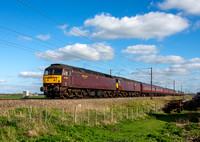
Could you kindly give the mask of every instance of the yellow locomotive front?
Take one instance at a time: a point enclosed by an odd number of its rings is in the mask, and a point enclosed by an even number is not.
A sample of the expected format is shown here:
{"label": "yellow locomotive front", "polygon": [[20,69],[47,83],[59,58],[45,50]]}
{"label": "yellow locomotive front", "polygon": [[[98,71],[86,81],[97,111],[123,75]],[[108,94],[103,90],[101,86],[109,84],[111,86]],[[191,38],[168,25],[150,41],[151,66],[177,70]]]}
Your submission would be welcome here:
{"label": "yellow locomotive front", "polygon": [[48,98],[55,98],[57,96],[59,97],[60,88],[62,81],[62,68],[57,68],[53,67],[49,66],[51,67],[46,68],[44,72],[43,81],[43,85],[40,89],[40,90],[45,93],[43,94]]}

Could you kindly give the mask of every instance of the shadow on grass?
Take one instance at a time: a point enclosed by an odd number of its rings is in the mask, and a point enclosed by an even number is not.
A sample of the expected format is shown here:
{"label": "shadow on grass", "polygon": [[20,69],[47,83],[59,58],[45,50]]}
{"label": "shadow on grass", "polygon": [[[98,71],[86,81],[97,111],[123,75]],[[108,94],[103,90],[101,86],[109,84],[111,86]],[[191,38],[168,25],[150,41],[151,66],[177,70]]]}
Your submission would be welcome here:
{"label": "shadow on grass", "polygon": [[159,120],[167,122],[176,122],[180,120],[184,120],[190,122],[199,123],[200,118],[200,114],[199,112],[197,113],[192,113],[182,112],[184,113],[169,114],[164,114],[166,113],[160,114],[156,114],[152,113],[154,114],[149,114],[149,115],[154,117]]}

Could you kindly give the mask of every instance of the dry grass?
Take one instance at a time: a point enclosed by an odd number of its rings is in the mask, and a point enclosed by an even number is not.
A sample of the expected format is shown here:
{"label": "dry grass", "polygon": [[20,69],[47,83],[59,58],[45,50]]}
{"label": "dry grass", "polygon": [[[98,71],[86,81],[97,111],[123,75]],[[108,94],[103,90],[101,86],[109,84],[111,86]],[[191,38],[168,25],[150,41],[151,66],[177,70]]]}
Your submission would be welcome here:
{"label": "dry grass", "polygon": [[[6,115],[7,111],[7,110],[17,108],[28,108],[32,107],[37,108],[56,108],[62,110],[63,108],[68,112],[73,112],[76,105],[77,109],[78,107],[77,111],[84,111],[90,109],[94,109],[103,110],[104,108],[108,109],[110,109],[106,107],[115,104],[122,104],[134,101],[137,103],[137,101],[148,100],[151,98],[143,97],[137,97],[135,98],[117,98],[97,99],[80,99],[72,100],[74,99],[60,100],[61,99],[57,100],[49,100],[43,99],[45,100],[40,99],[36,100],[38,99],[16,100],[0,100],[0,106],[1,112],[0,110],[0,115]],[[154,97],[153,100],[159,104],[164,106],[168,100],[176,99],[177,97],[168,96],[166,97]],[[149,104],[152,105],[154,104]]]}

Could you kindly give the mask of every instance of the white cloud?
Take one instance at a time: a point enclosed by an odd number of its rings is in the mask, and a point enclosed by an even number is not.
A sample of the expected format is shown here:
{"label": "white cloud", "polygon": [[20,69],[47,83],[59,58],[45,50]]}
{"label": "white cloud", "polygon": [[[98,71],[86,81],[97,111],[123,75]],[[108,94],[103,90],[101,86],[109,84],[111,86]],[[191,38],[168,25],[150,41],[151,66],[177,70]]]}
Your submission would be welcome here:
{"label": "white cloud", "polygon": [[2,82],[8,82],[5,80],[0,80],[0,84]]}
{"label": "white cloud", "polygon": [[181,76],[190,75],[191,73],[188,69],[180,68],[166,68],[164,69],[155,69],[153,70],[153,74],[157,76],[166,76],[164,77],[169,76]]}
{"label": "white cloud", "polygon": [[41,66],[40,65],[39,70],[44,71],[46,67],[47,69],[47,66]]}
{"label": "white cloud", "polygon": [[32,38],[30,37],[24,36],[20,36],[17,38],[28,41],[32,41]]}
{"label": "white cloud", "polygon": [[171,55],[167,56],[157,55],[143,55],[145,56],[140,56],[134,60],[139,61],[141,61],[146,63],[161,64],[181,64],[185,62],[185,59],[179,56]]}
{"label": "white cloud", "polygon": [[196,57],[196,58],[189,59],[188,61],[189,63],[193,63],[200,62],[200,58]]}
{"label": "white cloud", "polygon": [[[168,78],[168,76],[181,76],[190,75],[191,73],[189,69],[180,68],[166,67],[168,68],[160,69],[154,69],[154,67],[152,71],[154,80],[157,78],[164,77]],[[150,76],[150,70],[146,71],[140,70],[137,72],[129,72],[129,74],[134,75],[135,75],[140,78],[144,78],[146,75],[148,79],[148,76]]]}
{"label": "white cloud", "polygon": [[200,29],[200,21],[196,21],[195,24],[194,24],[192,29],[195,31],[195,30]]}
{"label": "white cloud", "polygon": [[189,59],[187,60],[182,57],[173,55],[166,56],[158,55],[145,55],[143,56],[138,56],[140,57],[133,59],[136,61],[141,61],[146,63],[159,64],[172,64],[171,67],[171,68],[176,69],[200,69],[200,58],[195,58]]}
{"label": "white cloud", "polygon": [[158,5],[161,9],[165,10],[172,9],[178,9],[183,11],[187,14],[196,15],[200,15],[200,0],[164,0],[164,2],[163,3],[159,3]]}
{"label": "white cloud", "polygon": [[34,78],[41,79],[43,75],[43,73],[39,72],[20,72],[19,75],[20,77],[29,78]]}
{"label": "white cloud", "polygon": [[69,45],[65,47],[57,49],[58,50],[48,50],[45,52],[41,53],[37,53],[36,56],[37,58],[47,60],[52,62],[59,61],[73,61],[86,60],[91,61],[108,60],[112,60],[114,56],[114,49],[113,51],[112,47],[108,46],[103,43],[98,43],[90,45],[77,43],[73,45]]}
{"label": "white cloud", "polygon": [[137,15],[134,17],[124,17],[120,19],[112,16],[108,14],[95,15],[95,17],[91,19],[85,20],[84,25],[88,27],[90,26],[94,27],[94,31],[91,36],[101,39],[108,39],[129,38],[136,38],[145,39],[156,38],[160,40],[161,39],[165,37],[182,31],[189,27],[188,21],[185,19],[177,15],[169,14],[162,12],[152,12],[142,15]]}
{"label": "white cloud", "polygon": [[83,30],[82,27],[75,27],[71,28],[69,32],[65,31],[64,32],[65,35],[69,35],[80,36],[85,36],[89,35],[90,32],[87,30]]}
{"label": "white cloud", "polygon": [[51,38],[50,34],[45,34],[47,35],[37,35],[36,38],[37,38],[44,41],[50,39]]}
{"label": "white cloud", "polygon": [[158,53],[158,50],[155,45],[145,45],[139,44],[141,45],[128,46],[126,50],[122,50],[122,53],[133,54],[154,54]]}
{"label": "white cloud", "polygon": [[1,85],[0,89],[0,93],[23,93],[24,90],[29,90],[30,93],[34,93],[36,92],[41,93],[39,89],[42,85],[42,81],[41,83],[37,85],[33,84],[25,84],[27,85],[19,84],[5,84]]}
{"label": "white cloud", "polygon": [[7,75],[7,77],[19,77],[16,75]]}
{"label": "white cloud", "polygon": [[192,69],[200,69],[200,63],[189,63],[185,62],[187,63],[181,64],[172,65],[173,68],[179,68]]}

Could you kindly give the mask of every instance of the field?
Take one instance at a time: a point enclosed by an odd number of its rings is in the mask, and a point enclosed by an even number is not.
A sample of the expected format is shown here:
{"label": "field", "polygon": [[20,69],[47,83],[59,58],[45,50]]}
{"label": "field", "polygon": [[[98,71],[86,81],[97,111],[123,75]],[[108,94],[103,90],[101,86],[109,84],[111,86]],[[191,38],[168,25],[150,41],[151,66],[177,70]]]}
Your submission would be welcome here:
{"label": "field", "polygon": [[72,100],[37,100],[33,99],[29,100],[0,100],[0,107],[3,113],[0,114],[0,122],[1,126],[0,131],[0,141],[178,141],[199,141],[200,129],[199,124],[197,123],[200,117],[200,112],[183,111],[181,114],[166,114],[162,112],[162,108],[166,102],[172,99],[181,99],[178,97],[165,97],[163,98],[155,98],[151,100],[148,98],[128,98],[106,99],[94,99]]}
{"label": "field", "polygon": [[[2,95],[1,93],[0,98],[1,99],[19,99],[23,98],[23,94],[6,94]],[[37,96],[29,96],[29,98],[44,98],[44,95],[39,95]]]}

